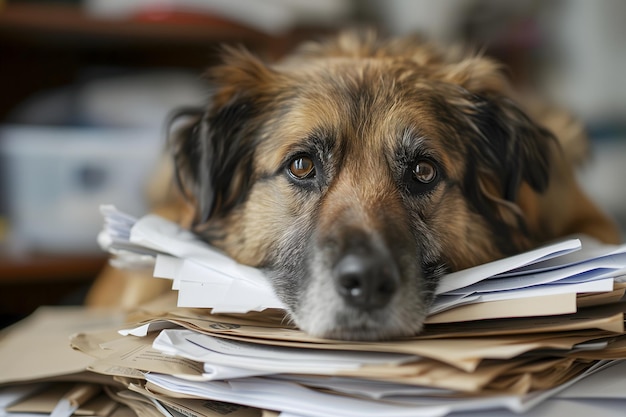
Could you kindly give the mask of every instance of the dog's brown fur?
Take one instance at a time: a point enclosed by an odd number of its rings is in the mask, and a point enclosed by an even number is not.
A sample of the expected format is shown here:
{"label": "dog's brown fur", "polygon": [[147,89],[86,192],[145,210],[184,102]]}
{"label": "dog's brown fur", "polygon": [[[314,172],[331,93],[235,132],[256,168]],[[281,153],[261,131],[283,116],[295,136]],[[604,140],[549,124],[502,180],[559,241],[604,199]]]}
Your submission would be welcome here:
{"label": "dog's brown fur", "polygon": [[[198,112],[172,143],[181,187],[196,209],[195,232],[242,263],[266,269],[276,291],[299,326],[314,335],[350,339],[376,339],[419,333],[439,277],[445,273],[510,255],[567,234],[585,233],[609,243],[621,240],[614,226],[582,192],[574,177],[569,143],[584,140],[578,129],[561,136],[522,109],[498,65],[488,58],[437,49],[414,37],[383,41],[371,32],[348,32],[326,42],[306,44],[282,62],[267,64],[243,50],[228,49],[223,64],[207,72],[214,87],[208,107]],[[315,175],[299,180],[289,173],[290,162],[304,156],[315,163]],[[434,182],[424,185],[416,180],[412,170],[421,160],[438,170]],[[572,130],[560,115],[552,119]],[[355,284],[352,269],[358,270]]]}

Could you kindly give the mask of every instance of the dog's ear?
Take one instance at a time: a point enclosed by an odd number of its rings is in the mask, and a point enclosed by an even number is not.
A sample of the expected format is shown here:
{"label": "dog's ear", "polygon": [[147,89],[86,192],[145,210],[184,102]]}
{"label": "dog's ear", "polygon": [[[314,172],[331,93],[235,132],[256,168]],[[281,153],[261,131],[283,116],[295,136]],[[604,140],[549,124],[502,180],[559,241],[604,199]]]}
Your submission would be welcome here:
{"label": "dog's ear", "polygon": [[524,181],[537,192],[544,192],[548,185],[550,156],[556,141],[552,133],[535,122],[511,100],[502,96],[474,96],[474,110],[469,116],[475,134],[469,145],[469,151],[476,162],[477,175],[486,174],[491,178],[496,178],[499,184],[500,196],[515,203],[520,185]]}
{"label": "dog's ear", "polygon": [[443,81],[460,86],[463,91],[463,99],[458,101],[469,125],[475,133],[474,140],[470,142],[470,151],[478,165],[478,174],[484,171],[491,177],[498,179],[500,196],[514,203],[520,183],[525,180],[537,193],[545,190],[549,181],[549,163],[553,145],[557,142],[551,132],[542,127],[530,118],[510,97],[514,96],[510,84],[499,63],[481,56],[464,57],[456,62],[442,66],[437,75]]}
{"label": "dog's ear", "polygon": [[557,142],[552,133],[535,122],[510,99],[502,95],[488,93],[481,95],[472,93],[471,110],[465,112],[465,116],[472,132],[466,151],[468,152],[464,190],[479,212],[488,218],[491,224],[500,226],[503,232],[520,231],[526,235],[526,226],[522,212],[518,204],[518,195],[523,182],[537,193],[542,193],[547,189],[550,179],[550,163],[553,153],[558,147]]}
{"label": "dog's ear", "polygon": [[468,128],[467,148],[467,169],[463,190],[478,212],[484,216],[506,236],[518,230],[525,234],[526,224],[518,199],[520,188],[524,184],[537,193],[542,193],[547,189],[550,179],[550,163],[553,159],[553,153],[559,149],[558,142],[551,132],[531,119],[512,98],[515,94],[499,63],[481,56],[453,56],[448,64],[442,65],[436,75],[438,79],[460,88],[462,98],[449,103],[460,110]]}
{"label": "dog's ear", "polygon": [[253,173],[253,155],[256,148],[253,122],[262,105],[263,88],[267,85],[270,70],[256,58],[242,50],[227,50],[224,56],[224,63],[209,70],[206,74],[211,86],[210,102],[206,109],[195,109],[179,112],[176,116],[189,116],[189,120],[170,137],[170,147],[175,163],[176,179],[183,193],[195,206],[196,212],[195,225],[207,222],[211,218],[221,218],[244,200],[250,187]]}

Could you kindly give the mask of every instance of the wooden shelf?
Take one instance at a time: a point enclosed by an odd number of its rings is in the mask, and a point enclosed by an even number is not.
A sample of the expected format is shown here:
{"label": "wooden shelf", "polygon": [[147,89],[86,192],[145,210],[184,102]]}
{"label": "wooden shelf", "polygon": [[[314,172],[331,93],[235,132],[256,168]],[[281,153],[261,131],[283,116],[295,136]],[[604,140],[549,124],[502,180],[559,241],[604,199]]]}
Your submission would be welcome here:
{"label": "wooden shelf", "polygon": [[66,43],[94,45],[94,42],[105,42],[109,44],[130,43],[137,44],[156,43],[179,44],[223,42],[242,42],[247,44],[266,45],[275,40],[268,35],[229,21],[214,17],[182,14],[165,16],[158,20],[140,19],[125,20],[96,18],[88,15],[80,8],[65,5],[43,4],[10,4],[0,10],[0,34],[24,42],[49,43],[62,41]]}
{"label": "wooden shelf", "polygon": [[69,282],[88,282],[94,278],[106,263],[107,258],[106,254],[98,255],[72,255],[38,254],[19,255],[11,256],[3,253],[0,257],[0,285],[45,283],[62,281]]}
{"label": "wooden shelf", "polygon": [[43,91],[73,84],[83,76],[84,68],[114,68],[135,69],[176,68],[190,70],[200,75],[206,67],[216,62],[221,43],[240,44],[267,57],[278,57],[301,39],[317,32],[313,29],[300,29],[279,37],[274,37],[238,24],[209,16],[169,16],[158,21],[143,19],[124,20],[102,19],[87,15],[81,8],[57,4],[27,3],[0,5],[0,54],[2,61],[0,68],[0,124],[8,116],[13,108],[27,98]]}
{"label": "wooden shelf", "polygon": [[66,255],[34,254],[15,256],[3,254],[0,257],[0,328],[26,316],[42,305],[75,304],[81,304],[85,294],[107,261],[106,255],[70,256]]}

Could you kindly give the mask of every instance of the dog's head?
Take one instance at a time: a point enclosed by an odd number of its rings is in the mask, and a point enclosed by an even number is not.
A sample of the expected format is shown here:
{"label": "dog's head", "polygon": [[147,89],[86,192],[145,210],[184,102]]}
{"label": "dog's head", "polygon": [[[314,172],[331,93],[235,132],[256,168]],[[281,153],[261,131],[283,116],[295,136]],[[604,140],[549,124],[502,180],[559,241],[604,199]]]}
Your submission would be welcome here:
{"label": "dog's head", "polygon": [[416,334],[421,329],[438,281],[443,274],[527,249],[532,242],[516,200],[520,186],[540,192],[548,185],[548,165],[552,136],[533,122],[508,98],[506,82],[492,61],[477,57],[455,57],[441,53],[413,39],[382,41],[368,35],[352,33],[327,43],[307,45],[284,61],[269,66],[243,50],[228,50],[223,65],[211,69],[208,75],[213,87],[211,103],[174,137],[173,148],[181,188],[197,208],[195,232],[243,263],[266,269],[276,292],[299,327],[316,336],[349,339],[377,339]]}

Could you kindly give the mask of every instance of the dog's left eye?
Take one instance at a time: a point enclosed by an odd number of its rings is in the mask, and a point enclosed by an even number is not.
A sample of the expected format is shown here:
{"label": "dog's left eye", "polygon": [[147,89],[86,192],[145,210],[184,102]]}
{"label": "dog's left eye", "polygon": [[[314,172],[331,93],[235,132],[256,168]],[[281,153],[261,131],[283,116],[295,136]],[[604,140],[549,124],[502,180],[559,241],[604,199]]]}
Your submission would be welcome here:
{"label": "dog's left eye", "polygon": [[416,195],[428,192],[434,188],[438,184],[441,174],[436,163],[429,159],[425,158],[419,158],[411,164],[405,172],[404,177],[404,183],[409,193]]}
{"label": "dog's left eye", "polygon": [[421,160],[417,161],[413,169],[414,178],[418,181],[423,184],[430,184],[436,179],[437,175],[437,170],[434,164],[427,160]]}
{"label": "dog's left eye", "polygon": [[298,156],[291,161],[288,168],[289,172],[294,178],[299,179],[303,179],[312,177],[315,173],[315,168],[313,160],[307,156]]}

